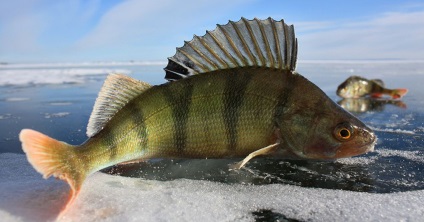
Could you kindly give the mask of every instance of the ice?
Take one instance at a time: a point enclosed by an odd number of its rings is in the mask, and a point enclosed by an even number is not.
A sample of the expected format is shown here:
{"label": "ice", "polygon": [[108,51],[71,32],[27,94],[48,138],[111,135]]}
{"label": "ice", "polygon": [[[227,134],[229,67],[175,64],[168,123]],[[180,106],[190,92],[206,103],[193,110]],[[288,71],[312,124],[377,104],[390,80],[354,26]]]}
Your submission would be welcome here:
{"label": "ice", "polygon": [[50,102],[49,104],[53,106],[65,106],[72,105],[72,102]]}
{"label": "ice", "polygon": [[12,117],[12,115],[10,114],[3,114],[5,115],[0,115],[0,120],[8,119]]}
{"label": "ice", "polygon": [[43,68],[41,69],[0,69],[0,86],[19,85],[28,85],[51,84],[74,83],[83,83],[87,80],[86,76],[91,75],[103,75],[111,73],[116,73],[127,74],[131,72],[126,69],[119,69],[97,68],[55,68],[49,69]]}
{"label": "ice", "polygon": [[415,132],[410,130],[397,129],[389,128],[382,128],[370,127],[373,131],[382,132],[394,133],[407,134],[411,135],[415,134]]}
{"label": "ice", "polygon": [[364,157],[346,158],[338,159],[337,162],[347,165],[366,165],[374,163],[377,159],[377,157],[373,156],[375,157]]}
{"label": "ice", "polygon": [[[407,87],[411,91],[402,99],[408,106],[407,110],[389,106],[383,111],[374,111],[360,114],[367,124],[378,134],[379,140],[375,151],[359,157],[340,159],[334,163],[308,162],[282,162],[276,167],[280,160],[251,162],[244,171],[227,173],[227,161],[210,164],[212,160],[199,160],[170,164],[151,164],[149,169],[144,168],[142,177],[147,179],[115,176],[98,172],[88,177],[79,196],[64,217],[64,221],[255,221],[255,215],[267,212],[279,217],[303,221],[421,221],[424,216],[424,196],[422,170],[424,159],[422,145],[424,128],[422,124],[422,77],[424,73],[424,63],[419,61],[408,61],[392,63],[392,61],[301,61],[298,67],[301,74],[306,76],[337,100],[334,88],[349,75],[364,75],[371,78],[382,78],[391,86]],[[112,72],[132,72],[141,80],[151,79],[157,82],[162,81],[165,62],[157,62],[158,68],[138,66],[150,64],[138,62],[114,62],[110,63],[16,64],[0,65],[0,86],[15,85],[19,87],[3,87],[3,96],[0,100],[6,109],[0,114],[0,124],[7,124],[0,148],[10,148],[4,144],[12,144],[11,148],[20,149],[17,133],[24,125],[49,128],[53,131],[63,128],[62,123],[75,123],[69,134],[74,141],[73,135],[86,125],[74,120],[87,119],[99,88],[89,92],[77,84],[68,97],[55,96],[38,100],[30,94],[21,92],[21,86],[39,84],[88,83],[90,79]],[[69,191],[65,182],[53,179],[44,180],[31,166],[22,154],[0,153],[0,221],[53,221],[66,201]],[[9,108],[26,104],[48,104],[35,112],[45,125],[37,123],[38,119],[31,120],[28,115],[21,112],[28,107],[13,110]],[[88,108],[81,111],[70,108],[84,104],[78,99],[90,94]],[[14,132],[8,124],[15,122],[23,124],[16,124]],[[32,93],[38,88],[23,88]],[[364,192],[346,191],[347,188]],[[278,185],[266,181],[277,181]]]}
{"label": "ice", "polygon": [[45,113],[44,116],[46,119],[51,118],[57,118],[64,117],[70,114],[69,112],[59,112],[57,113]]}
{"label": "ice", "polygon": [[33,68],[48,68],[46,67],[52,68],[56,67],[60,68],[65,67],[97,67],[120,66],[138,66],[165,65],[168,63],[165,61],[114,61],[108,62],[100,61],[98,62],[86,62],[72,63],[68,62],[62,63],[33,63],[1,64],[0,62],[0,68],[4,68],[8,69],[15,68],[21,68],[19,69],[26,68],[24,69]]}
{"label": "ice", "polygon": [[8,102],[17,102],[26,101],[30,99],[28,98],[13,97],[12,97],[10,98],[6,98],[5,101]]}
{"label": "ice", "polygon": [[383,157],[397,156],[400,157],[407,159],[411,161],[415,161],[420,163],[424,163],[424,157],[423,153],[417,150],[418,151],[407,151],[395,150],[383,149],[380,149],[376,150],[376,152]]}
{"label": "ice", "polygon": [[[88,177],[79,196],[66,214],[60,220],[65,221],[250,221],[254,220],[253,212],[269,211],[287,218],[305,221],[421,221],[424,215],[424,190],[384,194],[365,193],[348,191],[301,187],[281,184],[257,185],[228,184],[203,180],[178,179],[170,181],[159,181],[108,175],[99,172]],[[29,165],[24,155],[3,153],[0,157],[0,218],[4,221],[53,221],[66,200],[68,189],[64,182],[51,179],[45,180]]]}

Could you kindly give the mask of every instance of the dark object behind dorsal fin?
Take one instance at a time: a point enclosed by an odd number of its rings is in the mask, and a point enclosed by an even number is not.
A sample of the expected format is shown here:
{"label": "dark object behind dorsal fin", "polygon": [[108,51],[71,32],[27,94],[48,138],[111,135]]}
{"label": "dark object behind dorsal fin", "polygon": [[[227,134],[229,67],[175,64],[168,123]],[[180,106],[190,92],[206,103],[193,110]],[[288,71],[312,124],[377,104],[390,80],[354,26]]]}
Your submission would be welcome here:
{"label": "dark object behind dorsal fin", "polygon": [[297,54],[297,40],[295,37],[293,25],[289,26],[282,21],[276,21],[271,18],[260,20],[259,19],[249,20],[243,18],[237,22],[230,21],[225,25],[217,25],[216,29],[212,31],[207,31],[205,35],[200,37],[196,36],[190,41],[185,43],[183,47],[177,49],[176,54],[172,57],[168,58],[168,64],[164,69],[166,73],[165,79],[172,81],[187,77],[193,75],[219,70],[241,67],[266,67],[294,71],[296,66]]}

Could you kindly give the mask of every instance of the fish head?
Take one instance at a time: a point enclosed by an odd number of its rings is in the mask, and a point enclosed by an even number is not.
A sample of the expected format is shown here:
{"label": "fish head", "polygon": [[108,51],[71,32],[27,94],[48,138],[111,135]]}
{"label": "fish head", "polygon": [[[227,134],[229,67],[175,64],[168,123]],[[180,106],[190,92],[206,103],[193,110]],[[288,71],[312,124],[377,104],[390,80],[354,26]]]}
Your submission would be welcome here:
{"label": "fish head", "polygon": [[314,96],[301,95],[290,109],[291,111],[284,119],[281,123],[281,134],[282,148],[286,147],[289,153],[294,155],[299,158],[304,159],[326,160],[349,157],[363,154],[373,150],[377,139],[373,131],[361,121],[338,105],[325,95],[317,90]]}
{"label": "fish head", "polygon": [[359,120],[348,118],[349,119],[325,120],[321,120],[315,128],[315,136],[311,136],[304,146],[302,154],[305,158],[312,159],[331,159],[344,158],[363,154],[374,150],[374,146],[377,140],[375,135],[371,129],[366,126]]}
{"label": "fish head", "polygon": [[309,122],[313,124],[306,124],[298,125],[282,136],[283,140],[285,139],[291,152],[302,159],[307,159],[326,160],[349,157],[363,154],[373,150],[377,139],[373,131],[359,120],[352,116],[349,118],[338,118],[334,116],[323,116]]}
{"label": "fish head", "polygon": [[371,92],[371,87],[372,87],[369,80],[363,78],[358,76],[351,76],[338,86],[338,88],[336,92],[338,96],[339,96],[343,98],[358,98],[366,95]]}

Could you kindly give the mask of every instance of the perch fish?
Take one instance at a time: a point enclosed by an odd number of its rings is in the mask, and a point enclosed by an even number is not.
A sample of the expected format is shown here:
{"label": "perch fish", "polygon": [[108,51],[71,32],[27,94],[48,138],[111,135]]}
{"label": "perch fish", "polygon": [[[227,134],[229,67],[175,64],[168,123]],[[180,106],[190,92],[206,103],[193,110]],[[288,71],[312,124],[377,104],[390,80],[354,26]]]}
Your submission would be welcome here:
{"label": "perch fish", "polygon": [[403,88],[395,89],[389,89],[385,88],[383,80],[377,79],[373,79],[369,80],[365,78],[358,76],[351,76],[338,86],[338,88],[336,92],[340,97],[345,98],[358,98],[366,96],[370,96],[375,98],[379,98],[384,95],[388,95],[394,99],[398,99],[404,96],[409,90]]}
{"label": "perch fish", "polygon": [[58,141],[34,130],[23,129],[20,134],[23,149],[33,167],[46,178],[53,176],[66,181],[72,189],[67,207],[75,199],[85,179],[91,174],[99,170],[116,164],[153,158],[245,158],[232,168],[242,168],[251,158],[261,155],[267,155],[284,158],[296,158],[320,160],[342,158],[362,154],[373,150],[377,137],[366,125],[332,101],[324,92],[301,75],[295,72],[297,53],[297,40],[294,34],[294,28],[285,24],[283,20],[279,21],[269,18],[264,20],[243,18],[237,22],[230,21],[225,25],[218,25],[215,30],[206,32],[204,36],[194,36],[192,40],[184,44],[169,61],[165,68],[167,83],[155,86],[118,74],[112,74],[107,77],[96,101],[87,128],[88,141],[76,146]]}

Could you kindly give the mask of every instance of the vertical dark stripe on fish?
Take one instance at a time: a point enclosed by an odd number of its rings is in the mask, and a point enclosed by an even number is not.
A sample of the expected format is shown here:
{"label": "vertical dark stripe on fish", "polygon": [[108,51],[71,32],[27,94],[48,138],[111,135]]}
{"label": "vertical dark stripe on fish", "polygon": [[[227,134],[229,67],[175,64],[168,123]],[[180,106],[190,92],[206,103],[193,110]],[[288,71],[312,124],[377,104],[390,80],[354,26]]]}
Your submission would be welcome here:
{"label": "vertical dark stripe on fish", "polygon": [[274,120],[277,128],[278,127],[277,123],[280,122],[287,106],[287,103],[290,99],[293,93],[293,89],[297,83],[294,81],[298,78],[293,77],[295,76],[291,74],[286,78],[287,82],[286,81],[285,86],[278,96],[278,100],[274,113]]}
{"label": "vertical dark stripe on fish", "polygon": [[384,91],[384,87],[383,87],[380,85],[372,81],[368,81],[371,85],[370,89],[371,88],[369,92],[367,92],[367,94],[378,93],[380,93]]}
{"label": "vertical dark stripe on fish", "polygon": [[252,76],[251,74],[246,74],[240,73],[234,72],[236,73],[228,73],[225,84],[223,101],[224,105],[223,115],[226,131],[228,146],[227,150],[235,150],[237,145],[238,139],[238,125],[239,113],[244,97],[245,92],[250,81]]}
{"label": "vertical dark stripe on fish", "polygon": [[101,130],[102,134],[107,136],[103,136],[101,140],[100,140],[104,147],[108,147],[107,148],[109,152],[109,159],[111,162],[116,159],[116,158],[118,154],[117,145],[115,142],[115,135],[113,131],[109,129],[111,128],[110,127],[106,127]]}
{"label": "vertical dark stripe on fish", "polygon": [[142,110],[139,105],[140,104],[134,103],[130,103],[129,106],[130,109],[132,109],[131,116],[133,122],[133,124],[139,126],[134,129],[137,130],[138,138],[140,139],[140,143],[139,145],[140,151],[146,150],[148,141],[147,130],[146,125],[144,119],[144,114]]}
{"label": "vertical dark stripe on fish", "polygon": [[193,86],[190,79],[186,79],[185,81],[181,81],[182,86],[181,86],[176,90],[172,89],[169,87],[165,87],[163,92],[166,99],[172,110],[173,119],[174,127],[174,145],[178,152],[183,152],[186,146],[187,138],[187,120],[188,120],[193,90]]}

